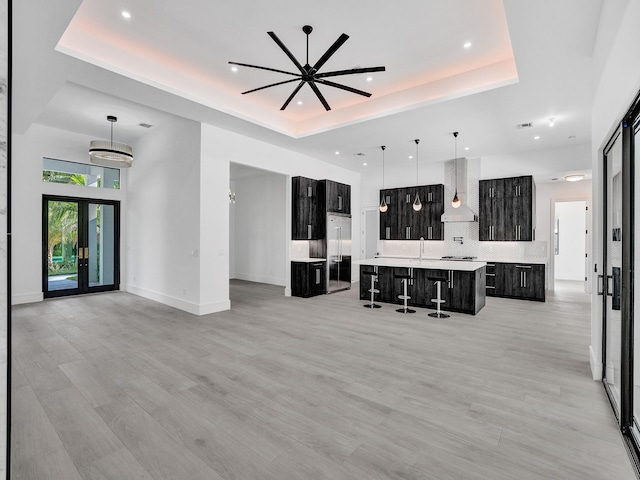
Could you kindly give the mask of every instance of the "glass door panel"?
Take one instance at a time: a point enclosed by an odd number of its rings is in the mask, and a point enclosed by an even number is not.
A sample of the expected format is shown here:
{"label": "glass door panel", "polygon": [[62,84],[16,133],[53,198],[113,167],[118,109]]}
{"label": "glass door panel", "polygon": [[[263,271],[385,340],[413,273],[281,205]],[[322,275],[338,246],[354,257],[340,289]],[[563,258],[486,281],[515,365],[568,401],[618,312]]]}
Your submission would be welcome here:
{"label": "glass door panel", "polygon": [[49,200],[45,202],[46,226],[45,232],[46,264],[46,284],[48,292],[75,291],[79,289],[78,272],[78,237],[79,229],[78,202],[68,201]]}
{"label": "glass door panel", "polygon": [[45,298],[84,293],[88,293],[112,290],[119,288],[119,203],[115,202],[44,196],[43,204],[43,269],[44,273],[43,290]]}
{"label": "glass door panel", "polygon": [[[633,372],[633,426],[632,431],[636,439],[636,443],[640,443],[640,429],[638,425],[640,420],[640,316],[640,283],[640,249],[635,247],[633,276],[634,276],[634,288],[634,312],[636,312],[633,319],[634,325],[633,332],[633,359],[634,363]],[[634,129],[634,153],[640,151],[640,122],[636,122]],[[640,195],[636,193],[633,201],[634,212],[640,212]],[[636,187],[640,186],[640,168],[634,168],[634,184]],[[640,222],[635,222],[634,226],[636,246],[640,238]]]}
{"label": "glass door panel", "polygon": [[622,285],[621,268],[622,264],[622,143],[620,135],[606,155],[606,216],[605,220],[606,244],[606,257],[604,285],[606,303],[605,308],[605,327],[606,343],[605,376],[616,409],[619,415],[621,402],[621,323],[620,296]]}
{"label": "glass door panel", "polygon": [[89,203],[88,208],[88,288],[99,286],[113,285],[115,281],[115,206],[102,204]]}

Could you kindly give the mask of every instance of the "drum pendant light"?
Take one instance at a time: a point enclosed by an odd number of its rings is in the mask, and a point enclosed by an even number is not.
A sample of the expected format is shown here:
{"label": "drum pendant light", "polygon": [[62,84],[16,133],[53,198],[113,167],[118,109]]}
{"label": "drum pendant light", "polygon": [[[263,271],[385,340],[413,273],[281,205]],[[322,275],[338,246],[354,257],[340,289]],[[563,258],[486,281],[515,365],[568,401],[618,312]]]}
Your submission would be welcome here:
{"label": "drum pendant light", "polygon": [[461,202],[458,197],[457,186],[458,180],[457,157],[457,140],[458,132],[453,132],[454,140],[454,153],[455,175],[455,193],[451,204],[453,208],[460,208]]}
{"label": "drum pendant light", "polygon": [[111,136],[110,141],[98,140],[94,140],[90,142],[89,154],[91,162],[98,165],[110,167],[121,168],[131,167],[133,159],[132,147],[126,144],[113,141],[113,124],[117,121],[117,117],[109,115],[107,119],[111,124]]}
{"label": "drum pendant light", "polygon": [[[419,193],[416,189],[416,195],[415,199],[413,203],[413,210],[417,212],[421,210],[422,209],[422,205],[421,201],[419,197]],[[419,180],[418,173],[418,145],[420,140],[419,139],[415,139],[416,147],[416,187],[418,187]]]}
{"label": "drum pendant light", "polygon": [[381,201],[379,207],[380,212],[384,213],[388,210],[388,206],[385,199],[384,190],[384,158],[385,158],[384,154],[386,147],[387,146],[381,146],[382,152],[382,186],[383,192]]}

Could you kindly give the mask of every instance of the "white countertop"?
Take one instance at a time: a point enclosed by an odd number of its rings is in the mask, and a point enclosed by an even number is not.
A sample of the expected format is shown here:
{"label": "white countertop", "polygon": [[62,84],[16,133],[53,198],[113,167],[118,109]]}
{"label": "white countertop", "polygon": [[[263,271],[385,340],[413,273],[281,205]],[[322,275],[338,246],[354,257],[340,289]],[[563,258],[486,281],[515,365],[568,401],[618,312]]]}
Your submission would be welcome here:
{"label": "white countertop", "polygon": [[324,258],[291,258],[290,260],[291,262],[304,263],[310,263],[326,261],[326,259]]}
{"label": "white countertop", "polygon": [[467,271],[474,271],[486,266],[486,263],[482,261],[444,260],[436,259],[424,259],[421,261],[415,258],[374,258],[372,259],[357,260],[352,263],[356,264],[374,266],[403,267],[444,270]]}

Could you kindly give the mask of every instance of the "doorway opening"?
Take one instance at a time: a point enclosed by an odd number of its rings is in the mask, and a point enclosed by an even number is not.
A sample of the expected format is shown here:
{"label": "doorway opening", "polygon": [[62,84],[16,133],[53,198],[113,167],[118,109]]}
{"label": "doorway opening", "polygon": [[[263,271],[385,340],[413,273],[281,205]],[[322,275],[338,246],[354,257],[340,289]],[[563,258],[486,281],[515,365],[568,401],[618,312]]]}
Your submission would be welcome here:
{"label": "doorway opening", "polygon": [[69,197],[43,196],[42,285],[44,298],[108,291],[119,289],[120,264],[119,266],[120,202]]}
{"label": "doorway opening", "polygon": [[554,283],[561,282],[583,282],[585,292],[590,292],[589,272],[590,268],[590,218],[589,205],[586,200],[555,201],[555,212],[553,229]]}
{"label": "doorway opening", "polygon": [[229,210],[229,280],[241,280],[283,287],[283,295],[287,280],[287,257],[290,241],[287,237],[287,183],[288,177],[282,174],[230,162]]}

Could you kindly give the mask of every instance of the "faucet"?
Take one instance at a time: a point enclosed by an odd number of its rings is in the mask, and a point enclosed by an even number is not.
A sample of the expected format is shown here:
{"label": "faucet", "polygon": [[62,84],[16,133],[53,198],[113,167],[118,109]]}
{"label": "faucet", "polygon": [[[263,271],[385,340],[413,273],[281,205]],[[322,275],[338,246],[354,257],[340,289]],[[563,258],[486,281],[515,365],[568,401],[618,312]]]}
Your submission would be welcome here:
{"label": "faucet", "polygon": [[424,237],[421,236],[420,239],[420,248],[419,257],[421,263],[423,259],[424,247]]}

